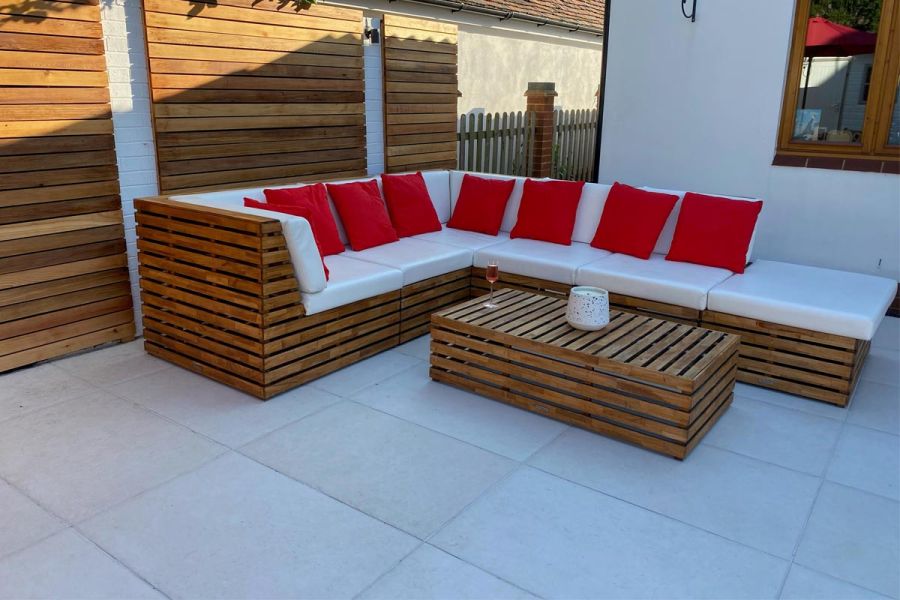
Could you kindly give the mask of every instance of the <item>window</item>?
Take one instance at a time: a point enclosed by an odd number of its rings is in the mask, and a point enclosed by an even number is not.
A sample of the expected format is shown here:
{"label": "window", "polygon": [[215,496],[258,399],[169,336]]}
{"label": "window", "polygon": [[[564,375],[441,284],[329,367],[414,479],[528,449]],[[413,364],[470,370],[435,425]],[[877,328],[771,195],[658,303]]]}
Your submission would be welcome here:
{"label": "window", "polygon": [[775,164],[896,172],[900,159],[900,0],[797,0],[795,18]]}

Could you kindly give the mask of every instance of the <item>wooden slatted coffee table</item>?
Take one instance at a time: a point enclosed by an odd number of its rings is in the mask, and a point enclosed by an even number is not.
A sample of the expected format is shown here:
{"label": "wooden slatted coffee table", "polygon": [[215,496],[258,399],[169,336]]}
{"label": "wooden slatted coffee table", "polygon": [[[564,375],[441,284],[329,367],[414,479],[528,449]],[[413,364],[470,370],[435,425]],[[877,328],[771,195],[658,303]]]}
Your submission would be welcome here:
{"label": "wooden slatted coffee table", "polygon": [[739,336],[626,312],[610,311],[610,324],[598,332],[585,332],[570,327],[565,320],[566,299],[504,289],[495,294],[496,310],[483,309],[484,296],[435,313],[431,321],[431,377],[435,380],[464,388],[482,395],[681,459],[683,459],[729,407],[733,394]]}

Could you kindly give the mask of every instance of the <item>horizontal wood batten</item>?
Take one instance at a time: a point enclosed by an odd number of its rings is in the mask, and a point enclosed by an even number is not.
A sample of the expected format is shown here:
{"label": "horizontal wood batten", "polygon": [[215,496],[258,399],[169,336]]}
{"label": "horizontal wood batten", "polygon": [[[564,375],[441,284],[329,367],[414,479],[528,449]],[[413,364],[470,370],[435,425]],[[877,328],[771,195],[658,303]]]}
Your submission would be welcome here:
{"label": "horizontal wood batten", "polygon": [[455,137],[448,139],[446,134],[455,134],[456,130],[458,86],[457,81],[457,25],[394,15],[385,15],[383,52],[386,168],[388,172],[419,170],[427,168],[456,168],[456,146]]}
{"label": "horizontal wood batten", "polygon": [[0,185],[0,372],[115,341],[130,340],[134,335],[131,290],[128,279],[116,160],[99,7],[96,2],[54,2],[36,0],[25,3],[0,3]]}
{"label": "horizontal wood batten", "polygon": [[150,81],[161,192],[183,192],[244,184],[248,186],[320,176],[348,176],[366,174],[366,164],[362,48],[362,11],[315,4],[295,10],[293,3],[275,3],[241,0],[190,2],[183,0],[146,0],[143,4],[148,45]]}

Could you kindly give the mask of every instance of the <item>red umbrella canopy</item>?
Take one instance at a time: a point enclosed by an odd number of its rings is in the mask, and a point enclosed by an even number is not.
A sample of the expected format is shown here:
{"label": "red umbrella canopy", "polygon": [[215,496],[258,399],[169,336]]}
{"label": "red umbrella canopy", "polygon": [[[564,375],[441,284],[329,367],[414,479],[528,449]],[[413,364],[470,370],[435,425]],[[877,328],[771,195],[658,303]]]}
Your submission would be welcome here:
{"label": "red umbrella canopy", "polygon": [[836,23],[822,17],[811,17],[808,22],[805,52],[806,57],[824,56],[847,56],[873,53],[876,45],[877,35],[872,32],[861,31],[854,28]]}

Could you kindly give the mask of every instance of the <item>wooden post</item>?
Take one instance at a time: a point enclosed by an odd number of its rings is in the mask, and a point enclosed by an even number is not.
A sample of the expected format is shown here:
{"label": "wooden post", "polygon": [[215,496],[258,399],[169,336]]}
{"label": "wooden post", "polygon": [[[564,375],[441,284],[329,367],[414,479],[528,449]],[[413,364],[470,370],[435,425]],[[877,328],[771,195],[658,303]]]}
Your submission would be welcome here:
{"label": "wooden post", "polygon": [[535,125],[531,169],[530,176],[535,177],[549,177],[551,173],[554,130],[554,104],[556,95],[554,82],[529,82],[527,91],[525,92],[526,102],[526,113],[534,113]]}

